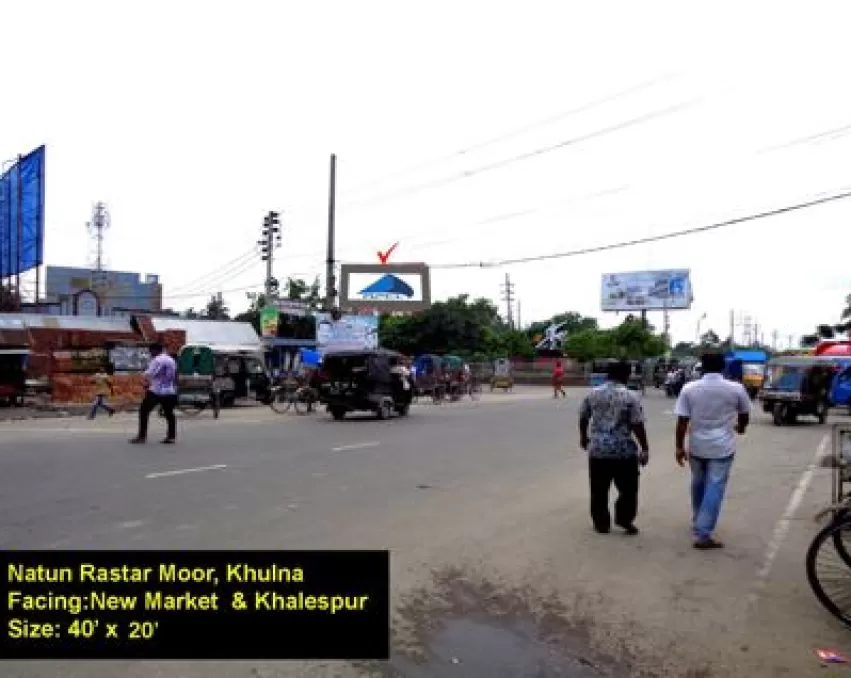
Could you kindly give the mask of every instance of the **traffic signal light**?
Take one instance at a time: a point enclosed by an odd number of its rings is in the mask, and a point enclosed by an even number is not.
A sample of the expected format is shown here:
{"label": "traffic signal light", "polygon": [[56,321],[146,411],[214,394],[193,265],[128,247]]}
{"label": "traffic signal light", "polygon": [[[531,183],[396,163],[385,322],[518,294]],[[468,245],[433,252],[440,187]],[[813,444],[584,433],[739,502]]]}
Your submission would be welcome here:
{"label": "traffic signal light", "polygon": [[264,218],[264,223],[262,231],[263,238],[257,242],[261,251],[261,260],[268,261],[272,254],[272,250],[281,246],[281,235],[280,216],[278,212],[270,211]]}

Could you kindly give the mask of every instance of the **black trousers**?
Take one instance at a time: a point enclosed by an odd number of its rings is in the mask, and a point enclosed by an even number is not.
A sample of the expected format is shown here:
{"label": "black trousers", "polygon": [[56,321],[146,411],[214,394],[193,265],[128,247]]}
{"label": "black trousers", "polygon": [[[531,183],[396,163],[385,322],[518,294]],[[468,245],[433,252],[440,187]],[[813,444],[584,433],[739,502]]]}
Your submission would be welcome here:
{"label": "black trousers", "polygon": [[148,426],[150,415],[158,406],[162,407],[163,413],[167,423],[167,439],[175,440],[176,436],[176,421],[174,411],[177,404],[177,395],[165,395],[161,396],[149,391],[147,391],[139,409],[139,425],[138,438],[144,441],[147,437]]}
{"label": "black trousers", "polygon": [[618,497],[615,503],[615,525],[628,526],[632,524],[637,514],[639,479],[640,473],[638,459],[611,459],[589,458],[590,506],[592,520],[596,529],[604,531],[611,528],[611,518],[609,510],[609,491],[613,481],[618,492]]}

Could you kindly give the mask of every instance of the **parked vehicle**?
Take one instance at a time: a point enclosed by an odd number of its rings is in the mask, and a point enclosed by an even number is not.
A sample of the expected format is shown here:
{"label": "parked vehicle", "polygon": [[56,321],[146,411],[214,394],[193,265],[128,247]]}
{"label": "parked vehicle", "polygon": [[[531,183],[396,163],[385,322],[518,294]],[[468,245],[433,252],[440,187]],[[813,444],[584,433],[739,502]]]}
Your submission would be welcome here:
{"label": "parked vehicle", "polygon": [[645,388],[643,366],[642,361],[630,361],[631,367],[631,373],[626,387],[630,390],[637,391],[643,394],[645,393]]}
{"label": "parked vehicle", "polygon": [[238,399],[253,398],[263,402],[269,402],[271,391],[271,382],[264,366],[263,352],[235,348],[231,349],[206,345],[191,344],[183,347],[178,357],[178,406],[187,409],[197,408],[199,404],[212,405],[214,394],[220,407],[231,407]]}
{"label": "parked vehicle", "polygon": [[760,350],[740,350],[728,352],[725,356],[725,376],[743,384],[751,398],[756,398],[763,384],[767,359],[767,354]]}
{"label": "parked vehicle", "polygon": [[842,361],[840,366],[833,379],[830,390],[829,399],[831,407],[841,407],[848,408],[849,415],[851,412],[851,361]]}
{"label": "parked vehicle", "polygon": [[25,348],[1,348],[0,353],[0,401],[13,406],[22,406],[26,389],[26,364],[29,354],[29,350]]}
{"label": "parked vehicle", "polygon": [[772,359],[767,364],[765,381],[759,395],[764,412],[772,414],[775,425],[793,424],[799,416],[814,416],[821,424],[825,423],[828,414],[831,383],[838,368],[834,361],[817,358],[784,356]]}
{"label": "parked vehicle", "polygon": [[335,420],[342,420],[348,412],[362,411],[373,412],[381,419],[389,419],[394,413],[403,416],[408,415],[414,391],[410,386],[405,388],[403,377],[393,370],[403,363],[405,357],[393,351],[375,349],[371,350],[353,350],[329,352],[324,355],[319,398]]}
{"label": "parked vehicle", "polygon": [[513,368],[510,360],[506,358],[502,358],[494,361],[493,374],[490,383],[490,390],[493,391],[498,388],[500,388],[507,392],[511,391],[514,385]]}

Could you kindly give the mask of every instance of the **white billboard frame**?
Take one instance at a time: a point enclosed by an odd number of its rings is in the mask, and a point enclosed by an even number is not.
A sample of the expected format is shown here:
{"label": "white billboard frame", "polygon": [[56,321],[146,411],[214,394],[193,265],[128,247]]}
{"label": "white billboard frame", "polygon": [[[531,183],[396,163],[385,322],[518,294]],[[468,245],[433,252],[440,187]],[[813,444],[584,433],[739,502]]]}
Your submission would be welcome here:
{"label": "white billboard frame", "polygon": [[693,302],[693,289],[689,269],[661,269],[663,270],[636,271],[608,274],[604,274],[601,279],[601,311],[606,312],[662,311],[681,310],[689,310]]}

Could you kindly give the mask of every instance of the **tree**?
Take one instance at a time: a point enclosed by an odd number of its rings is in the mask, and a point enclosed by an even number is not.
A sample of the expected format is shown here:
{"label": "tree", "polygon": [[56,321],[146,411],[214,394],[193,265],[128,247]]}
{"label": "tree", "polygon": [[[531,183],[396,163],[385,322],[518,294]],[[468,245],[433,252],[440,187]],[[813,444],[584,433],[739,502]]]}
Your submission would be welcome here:
{"label": "tree", "polygon": [[652,329],[640,318],[628,317],[618,326],[609,330],[587,329],[575,333],[567,337],[565,350],[568,355],[582,362],[610,358],[618,358],[636,360],[661,356],[667,351],[667,344],[664,338],[653,333]]}
{"label": "tree", "polygon": [[205,309],[202,313],[203,318],[215,320],[230,320],[229,311],[220,292],[217,294],[212,296],[208,302]]}
{"label": "tree", "polygon": [[519,333],[508,330],[500,319],[498,310],[489,299],[476,299],[470,303],[468,295],[461,295],[442,302],[434,303],[429,309],[412,316],[383,316],[379,325],[379,337],[382,345],[409,355],[417,355],[425,353],[448,354],[457,354],[470,358],[476,355],[484,355],[491,357],[521,348],[529,355],[531,347],[526,348],[527,339],[520,339]]}
{"label": "tree", "polygon": [[264,294],[252,293],[246,293],[250,303],[248,309],[236,315],[233,319],[238,322],[245,322],[250,323],[258,334],[261,334],[260,319],[261,310],[266,306],[266,298]]}
{"label": "tree", "polygon": [[718,334],[711,329],[708,330],[700,336],[700,346],[703,347],[717,346],[721,343]]}
{"label": "tree", "polygon": [[190,319],[197,319],[202,316],[193,308],[195,307],[190,307],[184,311],[180,314],[183,318]]}
{"label": "tree", "polygon": [[533,344],[537,344],[544,336],[547,328],[553,325],[565,324],[562,330],[567,336],[586,330],[594,330],[598,329],[598,322],[596,318],[583,316],[576,312],[570,311],[558,314],[547,320],[535,322],[528,327],[526,331]]}
{"label": "tree", "polygon": [[678,342],[672,349],[672,356],[680,358],[694,356],[697,352],[698,348],[693,342]]}

